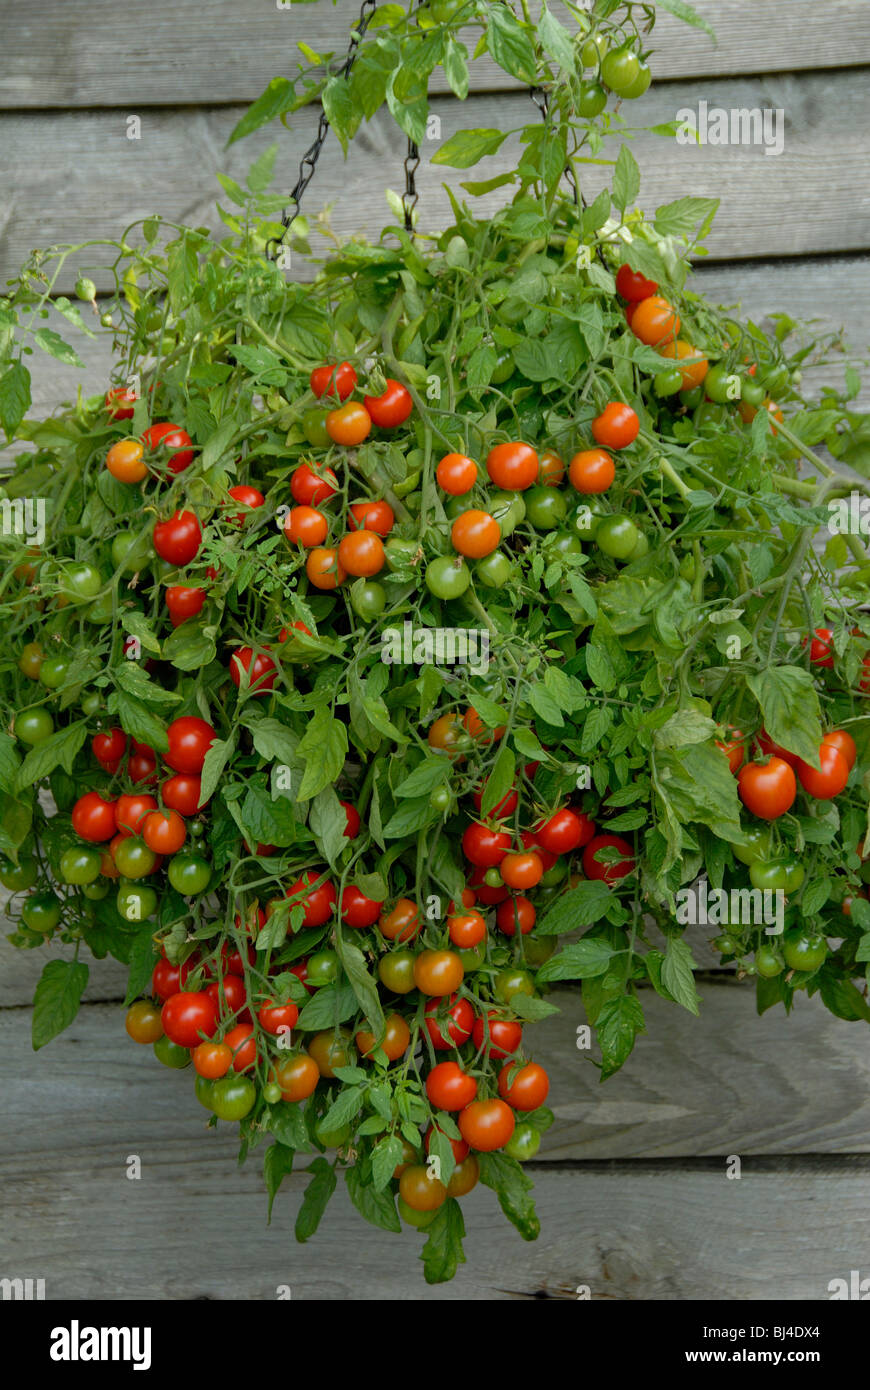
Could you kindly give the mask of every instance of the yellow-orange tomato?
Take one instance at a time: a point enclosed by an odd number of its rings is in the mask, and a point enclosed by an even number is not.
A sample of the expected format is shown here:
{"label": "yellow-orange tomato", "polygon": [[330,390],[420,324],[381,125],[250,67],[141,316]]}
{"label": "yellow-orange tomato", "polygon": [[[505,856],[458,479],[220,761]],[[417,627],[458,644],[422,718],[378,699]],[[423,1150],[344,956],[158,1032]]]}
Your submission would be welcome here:
{"label": "yellow-orange tomato", "polygon": [[469,707],[463,717],[463,723],[469,735],[478,741],[488,743],[500,740],[506,731],[506,726],[499,726],[493,730],[487,727],[473,708]]}
{"label": "yellow-orange tomato", "polygon": [[631,330],[643,343],[654,346],[669,338],[673,338],[679,333],[681,322],[675,309],[662,296],[654,295],[638,303],[631,320]]}
{"label": "yellow-orange tomato", "polygon": [[338,564],[351,575],[368,577],[379,573],[385,564],[385,552],[382,540],[373,530],[361,529],[345,535],[340,542],[338,548]]}
{"label": "yellow-orange tomato", "polygon": [[576,490],[585,495],[595,495],[607,491],[614,481],[615,473],[615,465],[611,455],[601,448],[579,451],[572,457],[569,467],[569,480]]}
{"label": "yellow-orange tomato", "polygon": [[506,854],[498,866],[504,883],[515,889],[524,890],[535,886],[540,880],[544,873],[543,862],[535,850],[523,853]]}
{"label": "yellow-orange tomato", "polygon": [[410,1042],[410,1031],[404,1018],[395,1012],[385,1019],[385,1029],[383,1038],[379,1040],[372,1031],[361,1029],[356,1034],[355,1041],[360,1054],[364,1056],[380,1047],[391,1062],[397,1060],[403,1056]]}
{"label": "yellow-orange tomato", "polygon": [[451,534],[452,543],[457,552],[465,557],[479,559],[491,554],[499,545],[501,538],[501,529],[497,521],[490,515],[482,510],[470,509],[459,516],[453,523]]}
{"label": "yellow-orange tomato", "polygon": [[414,1210],[423,1212],[434,1211],[443,1205],[447,1197],[447,1188],[440,1180],[430,1177],[428,1168],[421,1164],[411,1164],[403,1170],[399,1179],[399,1190],[401,1198]]}
{"label": "yellow-orange tomato", "polygon": [[559,455],[552,451],[545,451],[539,455],[539,468],[538,483],[547,486],[558,486],[565,477],[565,464]]}
{"label": "yellow-orange tomato", "polygon": [[464,1196],[475,1187],[479,1179],[479,1162],[474,1154],[468,1154],[455,1168],[447,1187],[448,1196],[453,1197]]}
{"label": "yellow-orange tomato", "polygon": [[447,950],[427,950],[422,951],[414,960],[414,979],[418,989],[424,994],[434,997],[442,997],[455,992],[461,984],[464,977],[464,969],[461,958],[455,952]]}
{"label": "yellow-orange tomato", "polygon": [[305,1053],[300,1053],[275,1062],[269,1077],[280,1087],[284,1101],[296,1102],[308,1098],[314,1091],[320,1078],[320,1071],[316,1061]]}
{"label": "yellow-orange tomato", "polygon": [[233,1050],[227,1043],[208,1040],[199,1044],[193,1051],[193,1061],[195,1069],[200,1076],[209,1079],[218,1079],[226,1075],[233,1061]]}
{"label": "yellow-orange tomato", "polygon": [[660,355],[675,360],[675,364],[681,372],[683,390],[690,390],[701,385],[709,371],[709,364],[706,358],[686,340],[679,339],[663,344],[659,349]]}
{"label": "yellow-orange tomato", "polygon": [[306,573],[310,582],[317,588],[323,590],[332,590],[339,586],[348,575],[339,562],[337,552],[334,548],[324,547],[316,547],[309,552],[306,564]]}
{"label": "yellow-orange tomato", "polygon": [[285,518],[283,529],[288,540],[294,544],[300,544],[307,549],[322,545],[328,534],[328,521],[325,515],[317,509],[307,505],[300,505],[290,509]]}
{"label": "yellow-orange tomato", "polygon": [[106,466],[110,474],[119,481],[129,484],[140,482],[147,474],[147,467],[143,460],[144,448],[140,441],[132,439],[123,439],[111,446],[106,456]]}
{"label": "yellow-orange tomato", "polygon": [[383,936],[390,940],[397,940],[402,943],[414,939],[421,931],[421,923],[417,904],[410,899],[403,897],[398,899],[394,907],[380,916],[378,925]]}
{"label": "yellow-orange tomato", "polygon": [[429,728],[427,738],[430,747],[451,757],[461,759],[464,755],[464,750],[471,746],[462,720],[457,714],[445,714],[437,718]]}
{"label": "yellow-orange tomato", "polygon": [[372,427],[372,420],[365,406],[358,402],[349,402],[326,414],[325,427],[328,435],[336,443],[347,446],[354,446],[363,442],[368,436]]}

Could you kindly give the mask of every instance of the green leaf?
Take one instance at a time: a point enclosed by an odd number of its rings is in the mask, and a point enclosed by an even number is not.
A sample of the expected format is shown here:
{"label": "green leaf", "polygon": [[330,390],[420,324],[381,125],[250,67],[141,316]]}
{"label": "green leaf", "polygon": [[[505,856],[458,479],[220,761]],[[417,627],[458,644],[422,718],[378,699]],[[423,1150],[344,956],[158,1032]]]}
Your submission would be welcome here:
{"label": "green leaf", "polygon": [[339,73],[327,82],[321,94],[323,109],[346,155],[348,140],[358,122],[355,107],[347,79]]}
{"label": "green leaf", "polygon": [[296,1152],[310,1150],[310,1142],[305,1123],[303,1107],[301,1103],[282,1101],[268,1109],[266,1126],[282,1144]]}
{"label": "green leaf", "polygon": [[627,145],[623,144],[620,148],[613,176],[613,202],[623,213],[627,207],[636,200],[640,187],[640,171],[637,163]]}
{"label": "green leaf", "polygon": [[206,753],[201,774],[200,805],[205,805],[211,798],[219,786],[225,767],[231,756],[235,746],[235,734],[226,740],[215,740],[210,746]]}
{"label": "green leaf", "polygon": [[130,944],[127,963],[129,971],[127,989],[124,1002],[128,1006],[148,989],[153,971],[158,959],[153,940],[153,924],[138,932]]}
{"label": "green leaf", "polygon": [[371,1157],[373,1186],[376,1192],[383,1191],[391,1181],[394,1170],[403,1159],[403,1147],[402,1142],[398,1135],[393,1134],[385,1136],[373,1149]]}
{"label": "green leaf", "polygon": [[466,1233],[460,1203],[454,1198],[448,1198],[436,1214],[434,1219],[426,1229],[427,1239],[420,1256],[424,1264],[424,1277],[427,1284],[432,1285],[449,1281],[455,1276],[460,1263],[466,1263],[462,1243]]}
{"label": "green leaf", "polygon": [[792,666],[778,666],[748,675],[746,679],[749,688],[755,696],[761,709],[766,730],[772,741],[798,756],[815,768],[819,767],[819,749],[822,737],[819,702],[812,675],[804,669]]}
{"label": "green leaf", "polygon": [[22,362],[16,361],[9,365],[0,378],[0,421],[8,438],[12,438],[31,404],[31,380],[29,371]]}
{"label": "green leaf", "polygon": [[384,839],[401,839],[422,829],[436,818],[437,813],[432,808],[429,796],[419,798],[409,798],[402,802],[383,828]]}
{"label": "green leaf", "polygon": [[489,815],[499,803],[510,791],[513,785],[516,773],[516,759],[512,750],[507,744],[502,743],[484,788],[481,800],[481,811],[484,816]]}
{"label": "green leaf", "polygon": [[598,1013],[596,1021],[596,1032],[602,1054],[601,1081],[605,1080],[619,1070],[632,1051],[637,1035],[646,1031],[641,1005],[634,995],[622,995],[615,999],[606,1001]]}
{"label": "green leaf", "polygon": [[429,795],[438,787],[449,780],[451,768],[449,762],[442,756],[428,757],[410,772],[393,791],[394,798],[418,798]]}
{"label": "green leaf", "polygon": [[163,657],[178,669],[186,671],[196,670],[209,664],[216,657],[216,647],[214,639],[207,630],[207,620],[189,619],[173,630],[165,640],[163,646]]}
{"label": "green leaf", "polygon": [[481,196],[513,182],[516,176],[514,172],[510,171],[496,175],[489,179],[483,180],[461,182],[460,186],[473,197]]}
{"label": "green leaf", "polygon": [[272,79],[262,94],[246,111],[234,128],[227,142],[230,145],[286,113],[292,107],[295,97],[294,85],[282,76]]}
{"label": "green leaf", "polygon": [[582,979],[603,975],[608,969],[615,950],[604,940],[585,936],[581,941],[568,945],[548,960],[538,969],[536,977],[538,981],[547,983],[567,979]]}
{"label": "green leaf", "polygon": [[562,727],[565,723],[559,703],[544,684],[537,683],[531,685],[526,694],[527,702],[538,716],[548,724],[557,727]]}
{"label": "green leaf", "polygon": [[699,223],[703,224],[700,236],[704,236],[704,231],[712,222],[720,203],[719,199],[688,196],[681,198],[658,208],[655,214],[655,230],[663,236],[690,236]]}
{"label": "green leaf", "polygon": [[466,48],[451,35],[448,39],[445,55],[443,61],[443,68],[449,87],[460,100],[465,100],[468,94],[469,86],[469,75]]}
{"label": "green leaf", "polygon": [[496,153],[506,137],[507,133],[493,128],[477,128],[457,132],[449,138],[431,158],[430,163],[464,169],[471,167],[484,157]]}
{"label": "green leaf", "polygon": [[182,696],[175,691],[166,690],[152,679],[139,663],[132,661],[123,661],[111,671],[117,685],[146,705],[174,705],[180,703]]}
{"label": "green leaf", "polygon": [[[161,652],[160,643],[144,614],[136,610],[128,610],[121,613],[121,625],[127,633],[138,640],[143,648],[159,656]],[[109,476],[105,474],[101,476]]]}
{"label": "green leaf", "polygon": [[297,1027],[301,1031],[316,1031],[332,1027],[354,1016],[360,1007],[353,987],[347,982],[339,985],[329,985],[321,987],[308,1001],[300,1011]]}
{"label": "green leaf", "polygon": [[328,706],[322,705],[314,712],[305,733],[298,746],[298,757],[306,762],[303,777],[298,794],[299,800],[308,800],[329,784],[335,782],[344,765],[348,746],[346,725],[333,717]]}
{"label": "green leaf", "polygon": [[294,843],[297,837],[297,825],[292,801],[287,795],[273,799],[269,791],[259,784],[249,784],[241,810],[241,827],[248,843],[252,845],[256,842],[285,847]]}
{"label": "green leaf", "polygon": [[295,1223],[295,1236],[298,1243],[305,1243],[316,1231],[328,1203],[336,1187],[337,1179],[333,1168],[324,1158],[320,1157],[312,1162],[306,1171],[312,1175],[305,1192]]}
{"label": "green leaf", "polygon": [[273,180],[275,162],[278,150],[277,142],[267,147],[259,157],[253,163],[246,178],[247,187],[254,193],[262,193]]}
{"label": "green leaf", "polygon": [[694,983],[693,969],[696,965],[689,947],[681,937],[672,937],[668,939],[666,953],[661,966],[661,982],[675,1001],[697,1016],[699,1012],[699,997]]}
{"label": "green leaf", "polygon": [[68,365],[84,368],[85,364],[71,345],[67,344],[55,331],[47,328],[40,328],[34,335],[34,340],[41,349],[56,359]]}
{"label": "green leaf", "polygon": [[560,1011],[558,1007],[541,998],[531,997],[520,992],[515,992],[510,998],[510,1005],[512,1012],[525,1021],[536,1022],[559,1013]]}
{"label": "green leaf", "polygon": [[559,897],[545,915],[536,925],[536,931],[542,935],[560,935],[578,928],[588,926],[602,918],[616,899],[607,884],[599,880],[585,880]]}
{"label": "green leaf", "polygon": [[544,6],[538,21],[538,37],[545,52],[554,59],[566,75],[576,75],[572,37],[568,30]]}
{"label": "green leaf", "polygon": [[183,236],[168,249],[167,262],[167,283],[170,305],[176,315],[181,314],[189,302],[198,281],[198,259],[195,246],[187,236]]}
{"label": "green leaf", "polygon": [[375,981],[369,973],[363,952],[354,944],[349,941],[341,931],[335,931],[335,942],[337,953],[356,997],[375,1035],[379,1036],[384,1030],[384,1017]]}
{"label": "green leaf", "polygon": [[490,7],[487,25],[487,46],[493,58],[504,71],[526,83],[533,84],[536,80],[536,63],[534,47],[531,40],[512,12],[506,5],[497,4]]}
{"label": "green leaf", "polygon": [[523,1239],[529,1241],[536,1239],[540,1232],[540,1225],[530,1193],[533,1187],[532,1180],[526,1175],[517,1161],[504,1154],[496,1152],[488,1153],[484,1152],[477,1155],[480,1168],[480,1180],[495,1192],[504,1213],[519,1232]]}
{"label": "green leaf", "polygon": [[285,725],[272,718],[250,718],[248,724],[256,751],[267,761],[274,761],[286,766],[292,766],[296,761],[299,742],[299,735]]}
{"label": "green leaf", "polygon": [[360,1164],[354,1164],[344,1169],[345,1181],[350,1198],[356,1208],[369,1223],[381,1229],[396,1233],[401,1232],[401,1223],[396,1209],[395,1198],[391,1191],[379,1191],[371,1184],[363,1181]]}
{"label": "green leaf", "polygon": [[332,785],[322,789],[312,801],[308,819],[308,825],[315,838],[318,845],[331,867],[336,868],[339,856],[348,844],[345,832],[347,824],[347,814]]}
{"label": "green leaf", "polygon": [[822,1001],[832,1014],[846,1021],[861,1021],[870,1022],[870,1008],[862,994],[850,980],[846,980],[836,974],[834,969],[825,965],[819,970],[818,977]]}
{"label": "green leaf", "polygon": [[76,756],[84,744],[88,733],[87,721],[82,720],[54,733],[47,739],[31,748],[25,757],[18,771],[17,780],[17,790],[23,790],[44,779],[59,765],[71,775]]}
{"label": "green leaf", "polygon": [[21,759],[17,749],[16,740],[4,730],[0,730],[0,790],[13,793],[16,787],[16,778]]}
{"label": "green leaf", "polygon": [[267,1224],[270,1224],[273,1204],[284,1177],[292,1172],[295,1151],[277,1140],[266,1149],[264,1156],[264,1179],[268,1195]]}
{"label": "green leaf", "polygon": [[89,972],[87,965],[78,961],[52,960],[45,965],[35,991],[32,1019],[32,1046],[34,1050],[39,1050],[72,1023],[78,1013],[82,994],[88,982]]}
{"label": "green leaf", "polygon": [[116,713],[121,729],[134,739],[143,742],[158,752],[164,753],[168,751],[168,740],[164,723],[144,705],[123,690],[117,689],[109,696],[108,707],[110,713]]}
{"label": "green leaf", "polygon": [[704,30],[716,42],[715,32],[708,20],[703,17],[685,0],[658,0],[661,9],[668,11],[676,17],[693,26]]}

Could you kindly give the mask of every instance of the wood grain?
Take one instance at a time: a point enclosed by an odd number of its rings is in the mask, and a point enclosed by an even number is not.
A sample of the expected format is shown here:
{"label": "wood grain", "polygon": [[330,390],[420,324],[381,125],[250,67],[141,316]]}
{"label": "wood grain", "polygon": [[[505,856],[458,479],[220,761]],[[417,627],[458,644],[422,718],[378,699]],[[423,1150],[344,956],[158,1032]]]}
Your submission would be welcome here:
{"label": "wood grain", "polygon": [[[708,243],[711,260],[724,260],[866,250],[870,245],[870,201],[855,197],[855,174],[870,161],[870,84],[856,82],[849,74],[822,74],[665,85],[650,94],[645,120],[665,121],[702,100],[731,109],[771,107],[785,111],[785,150],[768,158],[760,147],[690,147],[659,137],[640,134],[631,146],[644,172],[639,204],[649,209],[690,192],[721,198],[722,206]],[[275,187],[292,188],[299,159],[312,137],[316,113],[301,112],[290,132],[263,132],[226,151],[225,143],[240,108],[173,111],[157,108],[143,114],[141,140],[127,140],[124,113],[99,111],[0,115],[0,182],[14,191],[0,225],[0,275],[13,275],[33,247],[120,235],[128,224],[157,211],[169,219],[215,226],[216,170],[241,178],[255,155],[274,139],[280,140]],[[391,218],[383,189],[401,186],[402,140],[383,114],[361,130],[345,165],[335,139],[327,141],[305,207],[312,217],[329,204],[338,235],[374,234]],[[524,95],[475,96],[471,109],[445,97],[433,103],[441,121],[441,140],[424,143],[419,178],[422,230],[444,227],[450,217],[443,185],[488,177],[514,165],[520,145],[514,136],[470,173],[430,164],[431,156],[456,129],[470,125],[516,131],[535,116]],[[70,265],[59,287],[69,290],[80,269],[92,275],[101,290],[112,288],[106,252],[94,247]],[[609,180],[611,169],[589,165],[583,177],[583,189],[590,197]],[[491,214],[503,201],[500,190],[474,202],[482,217]],[[606,150],[614,158],[619,145],[612,139]]]}
{"label": "wood grain", "polygon": [[[0,106],[8,109],[64,107],[118,107],[128,111],[159,104],[210,105],[254,100],[273,76],[292,72],[297,58],[296,43],[302,38],[318,52],[344,52],[350,25],[359,13],[359,0],[339,0],[339,4],[296,4],[280,10],[274,0],[211,0],[206,8],[197,0],[153,0],[137,9],[134,24],[127,9],[111,0],[46,0],[28,13],[18,0],[0,0],[0,31],[4,38],[4,60],[0,83]],[[866,60],[870,35],[870,16],[863,0],[831,0],[822,7],[813,0],[790,0],[786,26],[779,0],[756,0],[748,24],[746,0],[695,0],[695,9],[713,24],[718,41],[662,12],[649,42],[654,50],[653,68],[656,80],[709,75],[847,67]],[[492,91],[518,86],[486,56],[472,65],[473,88]],[[433,91],[446,89],[440,69],[433,79]],[[549,6],[569,25],[571,21],[559,4]],[[469,51],[473,49],[477,34],[469,32]]]}

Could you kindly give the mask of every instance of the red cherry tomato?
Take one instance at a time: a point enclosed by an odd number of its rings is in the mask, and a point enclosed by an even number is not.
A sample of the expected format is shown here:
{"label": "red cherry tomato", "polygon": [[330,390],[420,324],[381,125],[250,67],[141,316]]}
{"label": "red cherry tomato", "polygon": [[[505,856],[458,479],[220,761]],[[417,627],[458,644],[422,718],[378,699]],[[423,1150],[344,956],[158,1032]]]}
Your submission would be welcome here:
{"label": "red cherry tomato", "polygon": [[528,898],[521,894],[516,894],[499,904],[496,913],[496,925],[502,933],[509,936],[514,936],[518,925],[521,934],[525,935],[531,932],[536,920],[536,911],[534,906]]}
{"label": "red cherry tomato", "polygon": [[278,670],[273,660],[264,651],[256,654],[250,646],[243,646],[232,655],[229,665],[231,679],[237,688],[241,687],[243,673],[247,674],[250,693],[263,694],[274,688]]}
{"label": "red cherry tomato", "polygon": [[[634,848],[623,838],[610,834],[600,834],[591,839],[584,850],[582,862],[584,874],[587,878],[602,881],[608,884],[617,882],[632,872],[635,867]],[[596,857],[599,851],[606,849],[616,851],[619,857],[614,863],[601,863]]]}
{"label": "red cherry tomato", "polygon": [[85,794],[76,801],[71,814],[72,828],[80,838],[92,843],[99,843],[110,839],[116,834],[115,813],[116,803],[114,799],[104,799],[96,790]]}
{"label": "red cherry tomato", "polygon": [[348,885],[343,889],[341,904],[341,916],[348,926],[355,929],[361,929],[374,925],[381,913],[383,904],[369,898],[354,885]]}
{"label": "red cherry tomato", "polygon": [[816,799],[825,800],[833,798],[843,791],[848,781],[850,768],[845,756],[834,744],[823,742],[820,747],[819,754],[821,766],[818,770],[802,760],[797,761],[797,774],[802,786],[807,793]]}
{"label": "red cherry tomato", "polygon": [[348,516],[348,527],[352,532],[360,529],[373,532],[383,538],[388,535],[395,522],[395,515],[388,503],[382,500],[375,500],[367,502],[356,502],[350,505]]}
{"label": "red cherry tomato", "polygon": [[[497,1013],[489,1012],[487,1016],[488,1026],[483,1017],[476,1018],[472,1030],[472,1040],[476,1049],[484,1048],[484,1055],[502,1058],[513,1055],[522,1043],[522,1026],[518,1021],[501,1018]],[[488,1030],[488,1041],[484,1041]]]}
{"label": "red cherry tomato", "polygon": [[382,428],[394,429],[402,424],[410,415],[413,409],[413,400],[407,388],[396,380],[388,378],[385,391],[378,397],[364,396],[364,405],[373,423]]}
{"label": "red cherry tomato", "polygon": [[169,472],[176,475],[187,469],[193,461],[194,455],[191,437],[183,428],[168,422],[158,422],[148,427],[142,436],[142,440],[150,450],[155,451],[160,447],[169,453],[168,466]]}
{"label": "red cherry tomato", "polygon": [[245,484],[232,486],[228,491],[228,495],[243,506],[245,510],[228,515],[227,519],[233,524],[241,526],[250,516],[253,511],[264,505],[265,501],[264,495],[255,487]]}
{"label": "red cherry tomato", "polygon": [[194,512],[186,511],[175,511],[169,519],[155,523],[153,530],[153,542],[155,550],[160,557],[175,566],[184,566],[195,558],[202,541],[202,533],[198,519]]}
{"label": "red cherry tomato", "polygon": [[162,783],[161,794],[165,805],[185,816],[194,816],[200,808],[201,780],[197,775],[177,773]]}
{"label": "red cherry tomato", "polygon": [[595,824],[585,813],[577,811],[570,807],[564,807],[557,811],[546,821],[535,828],[535,841],[540,847],[557,855],[571,852],[589,843],[595,833]]}
{"label": "red cherry tomato", "polygon": [[314,927],[323,925],[331,918],[336,900],[335,886],[328,879],[312,889],[319,876],[315,871],[307,871],[286,890],[286,897],[303,903],[305,915],[303,921],[304,927]]}
{"label": "red cherry tomato", "polygon": [[769,820],[775,819],[789,810],[796,797],[796,782],[794,769],[780,757],[773,757],[765,764],[750,762],[742,767],[738,775],[738,794],[748,810],[761,818]]}
{"label": "red cherry tomato", "polygon": [[442,1015],[440,1023],[435,1017],[444,1003],[444,998],[430,998],[425,1007],[425,1025],[430,1038],[436,1050],[446,1050],[452,1047],[458,1047],[465,1043],[471,1035],[474,1021],[474,1013],[470,1000],[451,994],[449,998],[446,1016]]}
{"label": "red cherry tomato", "polygon": [[202,588],[173,585],[166,588],[165,595],[166,603],[173,627],[177,627],[200,612],[206,600],[206,591]]}
{"label": "red cherry tomato", "polygon": [[657,293],[658,287],[657,283],[644,277],[641,273],[630,268],[626,263],[619,267],[616,278],[616,290],[625,299],[633,303],[637,303]]}
{"label": "red cherry tomato", "polygon": [[[829,628],[817,628],[810,644],[810,663],[826,668],[834,668],[834,656],[832,647],[833,631]],[[802,644],[806,646],[809,639],[805,637]]]}
{"label": "red cherry tomato", "polygon": [[164,1004],[161,1013],[161,1019],[165,1033],[170,1040],[180,1046],[194,1048],[202,1041],[203,1035],[209,1039],[217,1031],[218,1021],[217,1009],[213,1000],[206,992],[191,992],[173,994]]}
{"label": "red cherry tomato", "polygon": [[473,823],[465,829],[462,840],[462,848],[467,859],[477,867],[486,868],[499,866],[511,846],[511,836],[505,832],[495,830],[481,823]]}
{"label": "red cherry tomato", "polygon": [[597,443],[606,448],[620,450],[629,446],[636,438],[639,432],[640,424],[637,414],[630,406],[620,402],[610,402],[601,414],[592,421],[591,431]]}
{"label": "red cherry tomato", "polygon": [[323,365],[313,370],[310,375],[310,389],[317,398],[321,398],[325,395],[343,401],[349,397],[355,388],[357,381],[357,373],[349,362],[345,361],[337,365]]}
{"label": "red cherry tomato", "polygon": [[217,737],[215,729],[204,720],[195,716],[182,716],[177,718],[168,726],[167,733],[169,748],[163,759],[176,772],[200,775],[202,771],[206,753]]}
{"label": "red cherry tomato", "polygon": [[92,749],[97,760],[104,764],[117,765],[125,753],[128,741],[127,736],[121,729],[114,728],[107,732],[102,732],[95,735],[92,741]]}
{"label": "red cherry tomato", "polygon": [[336,476],[332,470],[326,467],[321,474],[316,473],[305,463],[296,468],[291,476],[290,487],[291,493],[296,502],[305,505],[315,507],[335,494],[338,490]]}

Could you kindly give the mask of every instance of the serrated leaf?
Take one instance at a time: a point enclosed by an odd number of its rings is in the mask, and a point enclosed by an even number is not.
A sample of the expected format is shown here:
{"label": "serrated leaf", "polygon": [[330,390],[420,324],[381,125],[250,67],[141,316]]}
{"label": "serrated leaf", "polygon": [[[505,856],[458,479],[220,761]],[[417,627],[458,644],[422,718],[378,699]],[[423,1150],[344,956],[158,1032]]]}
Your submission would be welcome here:
{"label": "serrated leaf", "polygon": [[295,1223],[295,1238],[300,1243],[305,1243],[316,1231],[328,1203],[336,1187],[337,1181],[334,1169],[323,1157],[314,1160],[306,1171],[311,1174]]}
{"label": "serrated leaf", "polygon": [[78,961],[52,960],[45,965],[35,991],[32,1018],[32,1045],[34,1052],[44,1046],[72,1023],[78,1013],[82,994],[88,982],[89,972],[87,965]]}

